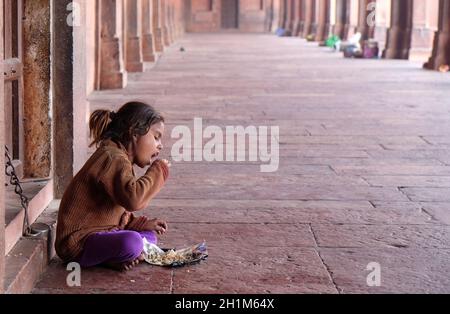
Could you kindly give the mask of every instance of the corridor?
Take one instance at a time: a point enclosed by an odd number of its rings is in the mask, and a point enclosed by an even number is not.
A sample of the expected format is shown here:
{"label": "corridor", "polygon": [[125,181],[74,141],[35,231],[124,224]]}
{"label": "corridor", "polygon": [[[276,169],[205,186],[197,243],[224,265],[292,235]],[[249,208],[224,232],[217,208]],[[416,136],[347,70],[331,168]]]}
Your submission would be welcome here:
{"label": "corridor", "polygon": [[[59,260],[55,259],[34,289],[34,293],[347,293],[424,293],[450,292],[450,102],[448,98],[450,79],[448,74],[423,70],[420,63],[401,60],[343,59],[342,55],[295,37],[279,37],[269,34],[210,33],[206,34],[187,34],[167,49],[157,63],[142,73],[129,74],[127,87],[121,90],[93,92],[89,97],[91,111],[100,108],[118,109],[126,101],[139,100],[150,103],[166,115],[166,126],[164,158],[173,158],[171,150],[177,139],[171,138],[173,127],[185,125],[194,133],[193,118],[203,118],[203,127],[216,126],[224,130],[228,126],[279,126],[279,169],[267,174],[260,171],[261,161],[221,162],[193,161],[173,162],[169,180],[163,190],[145,211],[146,215],[168,220],[169,231],[161,240],[160,246],[180,248],[206,240],[210,258],[201,264],[175,269],[165,269],[142,264],[126,274],[100,268],[81,270],[81,287],[66,286],[68,272]],[[371,286],[372,273],[378,266],[381,286]]]}

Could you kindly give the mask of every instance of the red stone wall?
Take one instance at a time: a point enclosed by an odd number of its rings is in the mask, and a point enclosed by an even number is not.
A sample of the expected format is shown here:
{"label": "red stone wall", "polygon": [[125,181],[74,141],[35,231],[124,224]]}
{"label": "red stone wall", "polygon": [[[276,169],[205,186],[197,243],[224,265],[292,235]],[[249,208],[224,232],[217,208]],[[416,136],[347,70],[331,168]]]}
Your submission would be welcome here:
{"label": "red stone wall", "polygon": [[188,10],[187,14],[189,19],[188,24],[187,30],[190,32],[207,32],[216,31],[220,29],[221,21],[221,0],[192,0],[186,5],[188,6],[187,10]]}
{"label": "red stone wall", "polygon": [[413,13],[413,26],[411,44],[410,59],[418,60],[426,62],[432,51],[434,36],[438,28],[439,4],[439,0],[414,0]]}
{"label": "red stone wall", "polygon": [[[187,5],[188,26],[187,29],[190,32],[212,32],[222,30],[222,22],[221,18],[222,14],[222,1],[228,1],[226,0],[190,0]],[[244,32],[265,32],[264,28],[267,12],[266,8],[271,4],[271,1],[263,0],[240,0],[238,7],[238,26],[237,30]]]}
{"label": "red stone wall", "polygon": [[239,30],[245,32],[264,32],[264,23],[266,16],[265,6],[268,4],[264,1],[258,0],[241,0],[239,7]]}

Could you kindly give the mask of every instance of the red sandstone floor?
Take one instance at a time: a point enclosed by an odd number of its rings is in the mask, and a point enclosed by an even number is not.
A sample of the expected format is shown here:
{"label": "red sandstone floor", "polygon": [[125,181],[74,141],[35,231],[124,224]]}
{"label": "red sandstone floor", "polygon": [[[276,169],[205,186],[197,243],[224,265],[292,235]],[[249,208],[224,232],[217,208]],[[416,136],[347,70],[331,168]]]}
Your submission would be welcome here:
{"label": "red sandstone floor", "polygon": [[[128,100],[137,99],[148,101],[167,114],[166,157],[174,140],[169,139],[171,129],[178,124],[192,125],[193,117],[203,117],[205,125],[280,125],[280,168],[278,172],[263,175],[255,163],[177,163],[173,165],[170,179],[165,189],[145,212],[149,215],[167,219],[170,225],[169,234],[162,239],[162,245],[179,247],[205,240],[209,246],[210,260],[199,265],[173,270],[143,265],[125,274],[98,268],[83,271],[81,288],[66,287],[67,272],[58,260],[54,261],[35,289],[35,293],[347,293],[450,292],[450,104],[449,97],[450,75],[420,70],[420,64],[405,61],[349,60],[297,38],[279,38],[270,35],[201,34],[188,35],[168,49],[155,67],[143,74],[133,75],[126,90],[92,94],[92,110],[105,106],[113,108]],[[367,266],[372,261],[381,265],[381,287],[370,287],[366,284]],[[180,45],[187,51],[179,52]]]}

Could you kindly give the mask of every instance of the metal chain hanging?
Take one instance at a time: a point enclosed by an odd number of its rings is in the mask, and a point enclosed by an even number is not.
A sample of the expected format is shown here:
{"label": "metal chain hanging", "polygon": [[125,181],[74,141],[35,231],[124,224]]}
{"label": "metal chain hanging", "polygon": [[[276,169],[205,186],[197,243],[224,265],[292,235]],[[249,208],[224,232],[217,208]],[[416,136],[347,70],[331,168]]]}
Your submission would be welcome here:
{"label": "metal chain hanging", "polygon": [[6,157],[5,166],[5,173],[10,179],[10,184],[14,186],[14,192],[19,196],[21,201],[21,205],[24,211],[23,234],[25,236],[34,236],[29,222],[28,207],[29,201],[27,197],[25,196],[21,185],[14,166],[12,163],[12,158],[8,148],[5,144],[5,159]]}

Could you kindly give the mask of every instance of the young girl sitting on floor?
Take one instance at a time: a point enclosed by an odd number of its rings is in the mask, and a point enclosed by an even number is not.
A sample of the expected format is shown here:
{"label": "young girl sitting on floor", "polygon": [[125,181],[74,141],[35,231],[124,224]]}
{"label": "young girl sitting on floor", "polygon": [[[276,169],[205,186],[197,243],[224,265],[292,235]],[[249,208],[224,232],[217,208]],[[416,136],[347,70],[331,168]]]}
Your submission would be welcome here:
{"label": "young girl sitting on floor", "polygon": [[[167,223],[158,219],[150,219],[144,216],[137,217],[131,213],[147,208],[150,201],[160,190],[167,179],[170,165],[167,160],[158,160],[157,158],[162,148],[161,140],[164,132],[164,118],[150,106],[140,102],[132,102],[124,105],[117,113],[104,110],[96,110],[90,117],[90,130],[93,141],[91,145],[96,145],[97,149],[77,175],[73,178],[62,199],[59,211],[55,246],[57,254],[66,262],[78,262],[83,268],[98,265],[104,265],[120,270],[128,270],[142,261],[143,238],[156,245],[157,239],[156,234],[164,234],[167,230]],[[143,177],[136,178],[133,169],[133,164],[142,168],[150,166]]]}

